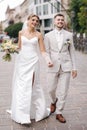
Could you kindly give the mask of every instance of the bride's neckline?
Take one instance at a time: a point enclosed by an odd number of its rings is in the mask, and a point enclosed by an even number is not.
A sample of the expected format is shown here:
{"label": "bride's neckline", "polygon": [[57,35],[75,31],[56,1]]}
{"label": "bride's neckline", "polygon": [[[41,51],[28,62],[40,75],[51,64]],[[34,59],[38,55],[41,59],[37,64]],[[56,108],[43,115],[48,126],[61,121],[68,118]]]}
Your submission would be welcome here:
{"label": "bride's neckline", "polygon": [[29,39],[29,38],[23,35],[21,36],[27,39],[27,40],[31,40],[35,38],[39,38],[36,36],[35,36]]}

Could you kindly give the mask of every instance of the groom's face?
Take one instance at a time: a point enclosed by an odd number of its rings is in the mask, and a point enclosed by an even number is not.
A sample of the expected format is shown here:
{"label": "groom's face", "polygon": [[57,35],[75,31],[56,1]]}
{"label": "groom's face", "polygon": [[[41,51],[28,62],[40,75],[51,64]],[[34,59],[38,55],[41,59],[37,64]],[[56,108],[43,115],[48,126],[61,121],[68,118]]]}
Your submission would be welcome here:
{"label": "groom's face", "polygon": [[54,23],[57,28],[62,29],[64,26],[64,22],[65,24],[64,19],[64,17],[62,16],[58,16],[54,19]]}

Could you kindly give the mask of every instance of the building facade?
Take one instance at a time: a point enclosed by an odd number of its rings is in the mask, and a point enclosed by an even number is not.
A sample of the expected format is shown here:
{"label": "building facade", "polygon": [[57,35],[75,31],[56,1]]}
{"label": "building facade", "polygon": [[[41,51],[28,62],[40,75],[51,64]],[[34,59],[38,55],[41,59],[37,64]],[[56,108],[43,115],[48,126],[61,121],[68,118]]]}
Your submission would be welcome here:
{"label": "building facade", "polygon": [[41,29],[42,33],[46,33],[53,29],[53,19],[54,15],[58,12],[60,12],[60,7],[59,3],[54,0],[49,0],[49,3],[48,0],[34,0],[34,13],[35,13],[40,17],[41,21]]}
{"label": "building facade", "polygon": [[6,20],[4,21],[5,27],[8,25],[9,21],[11,22],[14,21],[14,23],[21,22],[19,21],[24,22],[26,20],[29,15],[33,13],[38,15],[40,18],[40,22],[41,24],[40,29],[43,34],[48,32],[54,28],[53,21],[53,19],[54,15],[58,13],[59,12],[64,12],[62,13],[66,16],[65,17],[67,23],[67,16],[68,18],[67,11],[65,11],[69,8],[69,4],[70,0],[24,0],[24,2],[20,5],[14,8],[15,9],[10,9],[8,6],[6,13]]}
{"label": "building facade", "polygon": [[34,0],[34,8],[33,12],[39,16],[41,20],[41,30],[43,34],[48,32],[54,28],[53,21],[54,15],[55,15],[60,12],[62,12],[64,14],[66,22],[67,24],[67,20],[68,14],[67,16],[67,11],[69,7],[69,0]]}

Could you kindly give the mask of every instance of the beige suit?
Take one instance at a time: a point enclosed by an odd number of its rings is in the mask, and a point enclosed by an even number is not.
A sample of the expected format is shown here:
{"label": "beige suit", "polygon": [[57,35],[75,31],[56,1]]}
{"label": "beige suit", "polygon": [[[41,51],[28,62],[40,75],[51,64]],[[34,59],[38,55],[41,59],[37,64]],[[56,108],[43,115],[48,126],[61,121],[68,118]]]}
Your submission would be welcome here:
{"label": "beige suit", "polygon": [[64,109],[65,100],[66,98],[69,85],[70,77],[70,73],[72,70],[76,70],[75,59],[75,52],[74,48],[73,41],[72,33],[69,32],[62,29],[61,32],[61,36],[60,34],[61,40],[58,41],[57,32],[55,28],[54,30],[46,34],[44,40],[45,45],[47,53],[48,53],[53,63],[53,67],[48,67],[47,72],[48,70],[48,89],[51,96],[50,96],[52,100],[53,103],[57,97],[58,99],[56,113],[58,114],[62,113],[63,107]]}

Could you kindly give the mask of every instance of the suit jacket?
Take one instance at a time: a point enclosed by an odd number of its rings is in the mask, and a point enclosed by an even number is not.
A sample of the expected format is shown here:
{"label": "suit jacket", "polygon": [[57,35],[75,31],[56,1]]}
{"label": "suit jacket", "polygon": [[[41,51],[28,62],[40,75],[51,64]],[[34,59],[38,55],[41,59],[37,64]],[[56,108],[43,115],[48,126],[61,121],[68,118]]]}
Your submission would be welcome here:
{"label": "suit jacket", "polygon": [[52,67],[48,67],[48,71],[51,72],[58,72],[60,67],[60,65],[63,71],[67,71],[76,70],[75,59],[75,51],[73,43],[73,38],[72,33],[67,31],[63,29],[62,31],[63,39],[62,37],[61,41],[60,45],[61,43],[61,47],[59,50],[58,45],[58,43],[57,38],[55,34],[55,30],[51,31],[45,35],[44,41],[46,50],[50,57],[52,61],[54,66]]}

